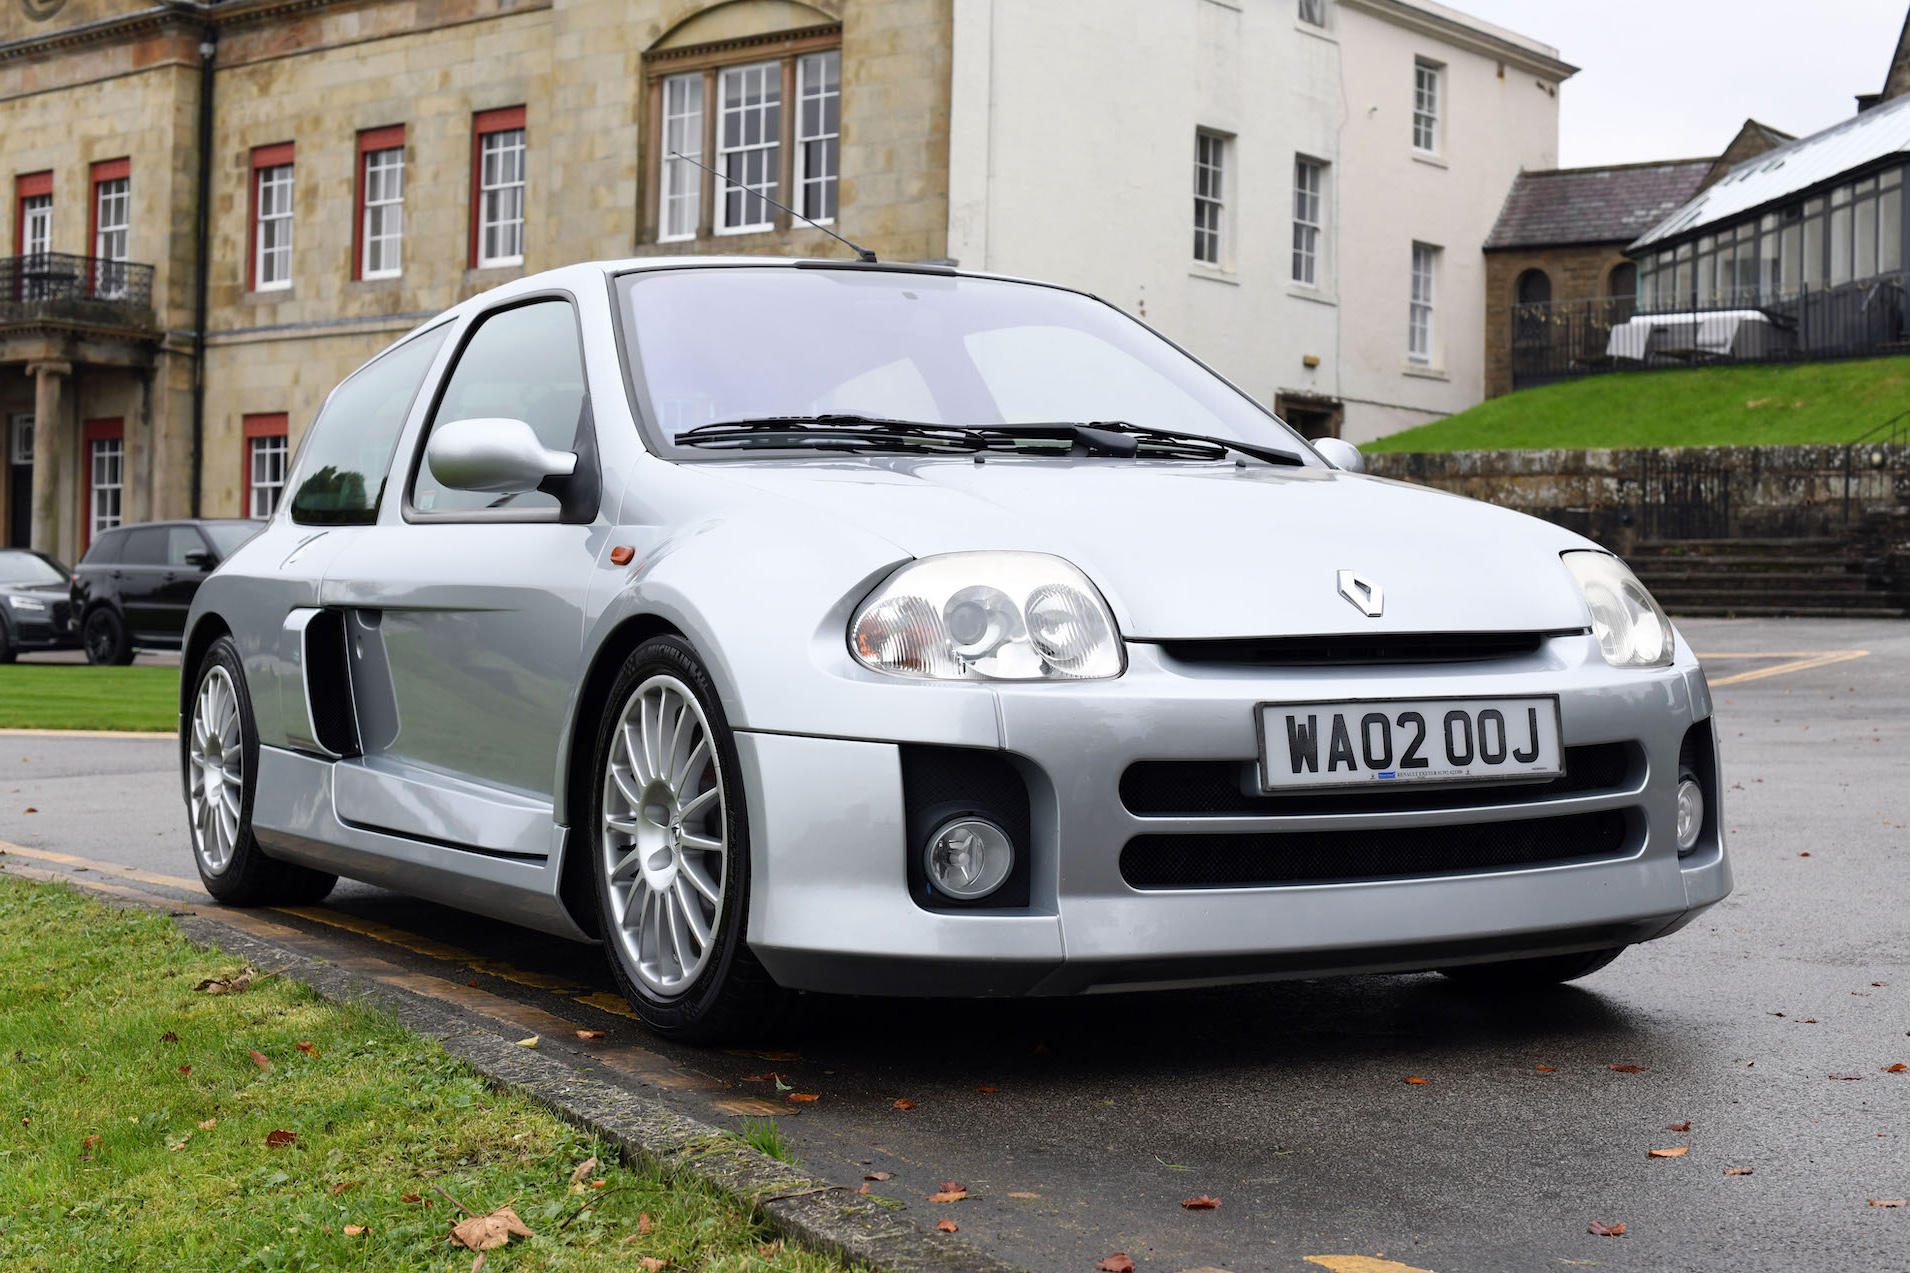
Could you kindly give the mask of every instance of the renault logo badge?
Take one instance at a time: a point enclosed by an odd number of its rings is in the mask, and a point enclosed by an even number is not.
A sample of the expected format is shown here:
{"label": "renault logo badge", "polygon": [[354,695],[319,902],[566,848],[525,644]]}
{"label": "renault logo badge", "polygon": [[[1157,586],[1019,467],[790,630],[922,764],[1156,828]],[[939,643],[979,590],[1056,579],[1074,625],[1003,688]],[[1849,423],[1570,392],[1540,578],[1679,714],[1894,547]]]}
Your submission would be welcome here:
{"label": "renault logo badge", "polygon": [[1360,577],[1350,570],[1343,569],[1338,572],[1338,589],[1340,594],[1369,618],[1379,618],[1383,609],[1383,594],[1379,585]]}

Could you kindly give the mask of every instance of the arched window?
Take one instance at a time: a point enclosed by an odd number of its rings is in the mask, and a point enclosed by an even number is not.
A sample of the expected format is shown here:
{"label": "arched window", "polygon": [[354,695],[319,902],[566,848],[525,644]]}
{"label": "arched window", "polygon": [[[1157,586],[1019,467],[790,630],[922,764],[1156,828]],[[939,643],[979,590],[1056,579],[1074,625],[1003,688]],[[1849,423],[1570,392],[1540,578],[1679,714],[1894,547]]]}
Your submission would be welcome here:
{"label": "arched window", "polygon": [[1635,262],[1627,261],[1613,267],[1609,274],[1608,295],[1614,298],[1629,301],[1635,299],[1637,287],[1637,266]]}
{"label": "arched window", "polygon": [[1551,279],[1543,270],[1534,268],[1522,271],[1515,283],[1516,303],[1514,310],[1514,343],[1522,345],[1546,342],[1548,312],[1545,307],[1552,298]]}

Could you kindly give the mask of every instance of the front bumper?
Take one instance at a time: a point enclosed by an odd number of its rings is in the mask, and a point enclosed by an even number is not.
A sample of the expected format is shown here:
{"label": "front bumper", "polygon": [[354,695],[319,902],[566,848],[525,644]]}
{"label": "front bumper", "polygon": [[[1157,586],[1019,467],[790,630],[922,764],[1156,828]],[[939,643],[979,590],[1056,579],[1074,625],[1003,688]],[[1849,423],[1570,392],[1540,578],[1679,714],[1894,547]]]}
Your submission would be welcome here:
{"label": "front bumper", "polygon": [[77,633],[72,631],[64,614],[59,615],[57,620],[38,613],[10,610],[5,619],[10,643],[16,651],[27,652],[79,649],[82,643]]}
{"label": "front bumper", "polygon": [[[1112,681],[991,686],[895,684],[897,720],[943,720],[952,714],[911,710],[922,694],[988,693],[995,700],[996,745],[1021,759],[1031,798],[1033,874],[1028,907],[994,912],[928,910],[910,896],[901,746],[934,738],[846,739],[739,731],[738,742],[752,830],[751,946],[775,978],[788,987],[846,993],[984,995],[1055,994],[1418,968],[1627,945],[1667,934],[1730,892],[1714,764],[1706,782],[1711,817],[1696,851],[1680,859],[1673,837],[1680,748],[1690,727],[1711,715],[1704,677],[1688,654],[1665,671],[1620,671],[1605,664],[1589,634],[1550,637],[1535,654],[1483,663],[1420,667],[1241,668],[1173,663],[1155,645],[1131,644],[1129,672]],[[1124,805],[1119,783],[1131,763],[1158,760],[1250,761],[1258,755],[1253,710],[1260,702],[1558,694],[1565,746],[1629,743],[1638,757],[1623,781],[1591,792],[1433,808],[1399,807],[1311,813],[1139,816]],[[1269,887],[1132,888],[1121,872],[1122,847],[1139,834],[1247,835],[1483,824],[1602,811],[1621,811],[1628,827],[1621,848],[1592,861]]]}

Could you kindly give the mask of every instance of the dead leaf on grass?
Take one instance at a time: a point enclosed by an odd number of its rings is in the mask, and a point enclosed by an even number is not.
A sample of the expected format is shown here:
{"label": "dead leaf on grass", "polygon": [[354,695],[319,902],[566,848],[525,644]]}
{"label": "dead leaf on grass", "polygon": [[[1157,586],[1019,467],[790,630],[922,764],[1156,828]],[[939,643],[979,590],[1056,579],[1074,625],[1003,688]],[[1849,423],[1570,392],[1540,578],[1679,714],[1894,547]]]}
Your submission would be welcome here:
{"label": "dead leaf on grass", "polygon": [[248,1049],[249,1056],[258,1068],[262,1071],[270,1071],[273,1063],[263,1054],[255,1049]]}
{"label": "dead leaf on grass", "polygon": [[363,1180],[348,1180],[337,1183],[331,1190],[332,1196],[337,1197],[363,1185]]}
{"label": "dead leaf on grass", "polygon": [[1667,1125],[1666,1129],[1676,1132],[1689,1132],[1691,1129],[1691,1124],[1688,1120],[1678,1124]]}
{"label": "dead leaf on grass", "polygon": [[569,1184],[574,1187],[580,1187],[583,1183],[598,1166],[599,1160],[596,1156],[591,1156],[578,1165],[570,1175]]}
{"label": "dead leaf on grass", "polygon": [[1626,1225],[1621,1222],[1609,1225],[1593,1220],[1588,1227],[1588,1233],[1599,1236],[1622,1237],[1626,1230]]}
{"label": "dead leaf on grass", "polygon": [[1095,1269],[1103,1273],[1132,1273],[1135,1268],[1134,1262],[1126,1253],[1116,1252],[1096,1263]]}
{"label": "dead leaf on grass", "polygon": [[368,1226],[360,1225],[344,1225],[343,1230],[344,1236],[353,1237],[360,1236],[367,1232]]}
{"label": "dead leaf on grass", "polygon": [[892,1104],[893,1108],[901,1110],[912,1109],[916,1107],[916,1103],[905,1098],[898,1098]]}
{"label": "dead leaf on grass", "polygon": [[772,1257],[779,1253],[783,1247],[783,1240],[779,1238],[767,1243],[757,1244],[757,1255],[767,1258]]}
{"label": "dead leaf on grass", "polygon": [[942,1232],[951,1233],[959,1232],[959,1225],[951,1219],[942,1219],[937,1224],[937,1229]]}
{"label": "dead leaf on grass", "polygon": [[299,1041],[296,1046],[300,1052],[315,1058],[319,1057],[321,1054],[314,1044],[309,1041]]}
{"label": "dead leaf on grass", "polygon": [[1685,1155],[1688,1151],[1688,1147],[1672,1147],[1674,1148],[1656,1149],[1648,1150],[1648,1158],[1673,1158]]}
{"label": "dead leaf on grass", "polygon": [[178,1036],[174,1031],[168,1030],[161,1035],[160,1039],[161,1043],[174,1044],[178,1043]]}
{"label": "dead leaf on grass", "polygon": [[503,1246],[514,1236],[530,1237],[534,1236],[510,1206],[504,1206],[484,1215],[468,1218],[454,1227],[451,1236],[457,1243],[470,1250],[481,1252]]}
{"label": "dead leaf on grass", "polygon": [[178,1072],[183,1076],[190,1076],[193,1071],[193,1067],[189,1064],[178,1066]]}
{"label": "dead leaf on grass", "polygon": [[422,1201],[421,1195],[414,1193],[405,1193],[400,1196],[400,1201],[409,1204],[414,1204]]}
{"label": "dead leaf on grass", "polygon": [[639,1235],[646,1235],[650,1233],[654,1227],[651,1217],[645,1212],[639,1214],[638,1223],[638,1231]]}
{"label": "dead leaf on grass", "polygon": [[82,1145],[82,1150],[89,1150],[98,1147],[102,1142],[102,1138],[96,1134],[89,1134],[83,1138]]}
{"label": "dead leaf on grass", "polygon": [[1181,1204],[1184,1208],[1192,1210],[1199,1209],[1216,1209],[1222,1204],[1220,1199],[1207,1195],[1202,1195],[1198,1197],[1184,1200]]}
{"label": "dead leaf on grass", "polygon": [[1722,1174],[1728,1176],[1747,1176],[1753,1174],[1755,1169],[1747,1167],[1725,1168]]}
{"label": "dead leaf on grass", "polygon": [[211,1130],[216,1127],[217,1121],[216,1117],[199,1122],[197,1125],[200,1130]]}
{"label": "dead leaf on grass", "polygon": [[297,1142],[298,1138],[296,1134],[288,1130],[280,1129],[275,1129],[267,1133],[265,1140],[267,1147],[280,1148]]}

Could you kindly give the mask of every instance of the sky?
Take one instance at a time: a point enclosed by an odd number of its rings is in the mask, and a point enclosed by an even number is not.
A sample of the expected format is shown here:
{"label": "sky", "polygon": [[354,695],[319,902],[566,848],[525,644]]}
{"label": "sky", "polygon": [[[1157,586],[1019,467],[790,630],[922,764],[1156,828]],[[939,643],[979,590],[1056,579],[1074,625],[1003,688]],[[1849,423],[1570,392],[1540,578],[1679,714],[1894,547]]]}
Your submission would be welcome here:
{"label": "sky", "polygon": [[1717,155],[1749,117],[1796,136],[1808,135],[1854,114],[1854,94],[1881,90],[1906,14],[1905,0],[1661,0],[1443,0],[1449,6],[1556,47],[1563,60],[1582,69],[1561,87],[1560,166],[1570,167]]}

